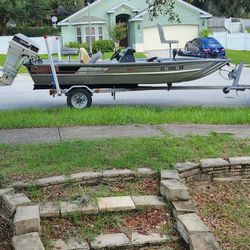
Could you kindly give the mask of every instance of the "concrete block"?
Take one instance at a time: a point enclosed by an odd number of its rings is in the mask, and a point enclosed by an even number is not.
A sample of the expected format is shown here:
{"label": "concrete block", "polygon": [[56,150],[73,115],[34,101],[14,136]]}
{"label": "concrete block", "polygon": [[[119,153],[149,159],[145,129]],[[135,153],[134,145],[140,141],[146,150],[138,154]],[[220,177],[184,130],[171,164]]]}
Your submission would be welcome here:
{"label": "concrete block", "polygon": [[39,179],[36,181],[36,185],[42,187],[52,185],[56,185],[65,183],[69,181],[69,178],[63,175],[59,176],[56,176],[44,178]]}
{"label": "concrete block", "polygon": [[103,171],[103,177],[106,178],[121,177],[127,176],[131,176],[133,175],[133,171],[132,171],[128,169],[114,169],[110,170],[107,170]]}
{"label": "concrete block", "polygon": [[229,162],[223,159],[219,158],[212,158],[210,159],[204,159],[200,161],[202,169],[205,170],[209,168],[224,167],[229,167]]}
{"label": "concrete block", "polygon": [[5,193],[7,194],[3,194],[2,196],[3,204],[4,202],[6,209],[7,207],[9,214],[10,212],[10,216],[13,216],[15,211],[16,211],[17,207],[21,206],[30,205],[31,205],[32,202],[31,201],[25,194]]}
{"label": "concrete block", "polygon": [[224,177],[218,178],[214,178],[213,181],[218,182],[228,182],[237,181],[241,181],[242,177],[241,179],[241,176],[236,176],[232,177],[226,177],[222,178]]}
{"label": "concrete block", "polygon": [[162,195],[167,199],[172,201],[183,200],[187,200],[189,199],[189,195],[188,188],[182,183],[176,180],[162,180],[160,184],[160,190]]}
{"label": "concrete block", "polygon": [[77,181],[77,182],[89,180],[94,179],[98,179],[102,177],[102,173],[98,172],[83,172],[79,173],[70,175],[70,180],[73,181]]}
{"label": "concrete block", "polygon": [[88,244],[85,240],[82,240],[74,238],[70,238],[67,242],[68,250],[89,250],[90,248]]}
{"label": "concrete block", "polygon": [[50,203],[41,204],[39,205],[40,209],[40,217],[45,218],[59,217],[60,216],[60,212],[59,205],[58,203],[48,202]]}
{"label": "concrete block", "polygon": [[179,175],[177,170],[162,170],[161,173],[161,180],[174,179],[180,180],[179,179]]}
{"label": "concrete block", "polygon": [[42,250],[46,249],[44,248],[39,236],[40,235],[36,232],[33,233],[25,234],[17,236],[14,236],[12,239],[12,243],[15,250]]}
{"label": "concrete block", "polygon": [[91,249],[117,249],[121,247],[125,247],[130,245],[131,243],[127,236],[125,234],[121,233],[117,233],[115,234],[104,234],[99,236],[95,238],[95,240],[91,242]]}
{"label": "concrete block", "polygon": [[136,209],[144,209],[149,208],[160,209],[166,207],[166,203],[163,201],[162,197],[158,196],[149,195],[147,196],[133,196],[131,197],[135,205]]}
{"label": "concrete block", "polygon": [[15,235],[28,234],[26,233],[36,232],[40,232],[40,221],[39,206],[35,205],[37,206],[19,206],[16,211],[13,222]]}
{"label": "concrete block", "polygon": [[162,243],[170,242],[171,240],[171,238],[169,236],[165,235],[161,235],[156,233],[152,233],[147,235],[140,234],[136,232],[135,232],[133,233],[132,234],[132,245],[135,246],[141,247],[147,245],[164,244]]}
{"label": "concrete block", "polygon": [[133,210],[136,208],[134,203],[131,197],[129,196],[123,196],[121,197],[110,197],[98,198],[97,201],[98,207],[100,212],[113,211],[124,211]]}
{"label": "concrete block", "polygon": [[175,169],[179,172],[177,173],[182,173],[188,171],[199,168],[199,164],[198,163],[190,162],[185,162],[181,163],[177,163],[175,166]]}
{"label": "concrete block", "polygon": [[96,205],[89,203],[82,205],[84,204],[80,204],[77,202],[60,202],[60,206],[61,216],[63,217],[71,215],[74,213],[89,214],[97,214],[98,212],[98,208]]}
{"label": "concrete block", "polygon": [[135,174],[142,177],[149,177],[154,176],[156,175],[156,171],[152,170],[154,169],[148,168],[138,168]]}
{"label": "concrete block", "polygon": [[68,250],[68,246],[66,242],[61,239],[57,239],[59,240],[53,241],[52,240],[51,247],[50,249],[55,250]]}
{"label": "concrete block", "polygon": [[173,214],[176,219],[179,215],[190,213],[196,213],[196,209],[194,205],[191,201],[174,201],[172,202],[173,208]]}
{"label": "concrete block", "polygon": [[209,231],[208,227],[207,227],[196,213],[193,213],[189,214],[179,215],[177,218],[177,229],[178,231],[181,235],[184,240],[189,244],[189,236],[195,233],[209,232]]}
{"label": "concrete block", "polygon": [[190,240],[189,238],[190,246],[190,250],[221,250],[221,249],[218,243],[212,233],[208,232],[204,232],[200,233],[197,233],[190,235]]}
{"label": "concrete block", "polygon": [[2,195],[7,194],[14,194],[14,188],[8,188],[4,189],[0,189],[0,197],[1,199]]}
{"label": "concrete block", "polygon": [[231,165],[250,165],[250,156],[245,156],[247,157],[233,157],[229,158],[229,161]]}

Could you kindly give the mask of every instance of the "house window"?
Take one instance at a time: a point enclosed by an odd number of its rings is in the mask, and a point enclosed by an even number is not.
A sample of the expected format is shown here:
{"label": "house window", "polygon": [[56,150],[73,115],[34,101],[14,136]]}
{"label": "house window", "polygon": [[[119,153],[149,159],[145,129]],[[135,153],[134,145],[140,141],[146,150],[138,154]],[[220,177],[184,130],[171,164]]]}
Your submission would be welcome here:
{"label": "house window", "polygon": [[[85,34],[86,42],[89,43],[90,41],[90,36],[89,27],[86,27],[85,30]],[[95,41],[95,29],[93,26],[91,29],[91,35],[92,41]]]}
{"label": "house window", "polygon": [[78,43],[82,43],[82,35],[81,28],[79,27],[77,27],[77,41]]}
{"label": "house window", "polygon": [[99,40],[103,40],[103,28],[102,27],[98,27],[99,39]]}

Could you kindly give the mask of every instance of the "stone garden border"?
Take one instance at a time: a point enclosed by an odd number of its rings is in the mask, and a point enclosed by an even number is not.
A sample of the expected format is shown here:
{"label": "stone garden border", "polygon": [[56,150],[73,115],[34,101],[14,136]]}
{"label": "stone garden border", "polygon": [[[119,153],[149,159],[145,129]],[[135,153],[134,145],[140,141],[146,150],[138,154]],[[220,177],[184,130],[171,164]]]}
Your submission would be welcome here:
{"label": "stone garden border", "polygon": [[[166,204],[158,196],[141,196],[111,197],[99,198],[96,206],[90,203],[80,204],[73,202],[68,203],[60,202],[60,209],[52,204],[34,205],[25,194],[15,193],[14,188],[19,189],[27,188],[36,186],[43,187],[51,185],[58,185],[70,182],[79,182],[87,184],[95,184],[105,182],[116,182],[130,180],[137,178],[157,177],[157,173],[151,169],[147,168],[139,168],[138,170],[132,171],[127,169],[119,170],[108,170],[101,172],[86,172],[75,174],[68,176],[63,175],[54,177],[42,178],[32,182],[17,182],[12,184],[10,188],[0,189],[0,215],[9,220],[15,236],[11,239],[15,250],[28,249],[32,246],[37,250],[45,250],[39,237],[40,229],[40,217],[51,217],[66,216],[76,212],[88,214],[95,214],[99,212],[136,210],[147,207],[160,208]],[[234,157],[227,160],[219,158],[201,160],[198,164],[190,162],[177,163],[174,170],[161,170],[161,176],[160,189],[162,196],[171,202],[173,209],[172,211],[177,223],[177,229],[182,237],[190,246],[190,250],[219,250],[220,248],[213,235],[199,217],[193,204],[189,199],[189,192],[184,183],[207,181],[230,181],[237,180],[250,181],[250,157]],[[125,247],[144,246],[150,244],[161,244],[165,242],[169,242],[170,238],[156,234],[146,235],[141,235],[135,232],[129,240],[125,234],[99,235],[89,246],[87,242],[76,239],[71,239],[67,242],[60,240],[53,243],[54,250],[59,245],[65,249],[102,249],[106,247],[115,248]]]}
{"label": "stone garden border", "polygon": [[189,199],[189,193],[188,188],[184,183],[201,182],[206,181],[210,182],[215,181],[219,182],[232,181],[241,181],[250,182],[250,157],[232,157],[227,160],[220,158],[204,159],[197,163],[190,162],[178,163],[175,166],[175,170],[161,170],[161,178],[160,189],[162,196],[171,201],[173,210],[172,211],[177,223],[176,227],[178,231],[187,244],[189,244],[191,250],[217,250],[221,249],[214,236],[196,213],[196,209],[193,203]]}

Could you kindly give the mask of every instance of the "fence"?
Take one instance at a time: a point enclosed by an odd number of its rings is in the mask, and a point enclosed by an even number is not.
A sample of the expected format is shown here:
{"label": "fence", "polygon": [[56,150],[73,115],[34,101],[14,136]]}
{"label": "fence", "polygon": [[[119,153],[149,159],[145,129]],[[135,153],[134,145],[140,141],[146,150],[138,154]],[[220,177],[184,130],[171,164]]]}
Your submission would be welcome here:
{"label": "fence", "polygon": [[237,33],[229,34],[226,32],[214,32],[213,35],[213,37],[219,41],[226,49],[239,50],[250,50],[250,33]]}
{"label": "fence", "polygon": [[[9,45],[9,42],[12,38],[12,36],[0,36],[0,54],[7,54],[8,49]],[[40,54],[47,54],[47,51],[44,39],[43,37],[35,37],[31,38],[33,41],[40,45],[39,55]],[[48,40],[51,53],[57,53],[57,46],[56,37],[54,36],[50,36],[52,37],[48,37]]]}

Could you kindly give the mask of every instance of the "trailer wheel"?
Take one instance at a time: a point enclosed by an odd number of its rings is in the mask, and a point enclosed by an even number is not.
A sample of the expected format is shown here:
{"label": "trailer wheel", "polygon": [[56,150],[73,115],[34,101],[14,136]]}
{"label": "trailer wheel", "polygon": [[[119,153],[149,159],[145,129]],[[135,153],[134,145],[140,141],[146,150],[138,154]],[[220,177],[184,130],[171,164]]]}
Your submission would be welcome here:
{"label": "trailer wheel", "polygon": [[92,97],[90,92],[84,89],[74,89],[70,91],[67,96],[67,105],[70,107],[79,109],[83,109],[91,106],[92,102]]}

